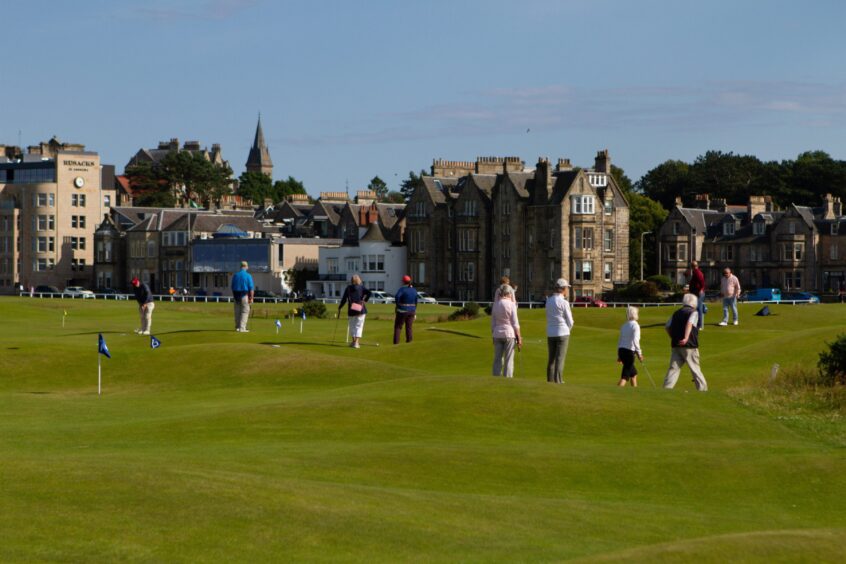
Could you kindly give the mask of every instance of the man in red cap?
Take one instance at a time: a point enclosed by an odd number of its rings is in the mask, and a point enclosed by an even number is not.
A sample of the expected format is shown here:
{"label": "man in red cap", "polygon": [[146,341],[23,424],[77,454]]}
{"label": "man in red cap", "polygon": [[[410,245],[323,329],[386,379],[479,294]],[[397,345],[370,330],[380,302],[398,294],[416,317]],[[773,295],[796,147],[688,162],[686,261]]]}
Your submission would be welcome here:
{"label": "man in red cap", "polygon": [[139,309],[141,324],[141,328],[136,330],[136,333],[143,335],[150,335],[152,315],[155,305],[153,301],[153,296],[152,292],[147,284],[142,282],[135,276],[131,281],[133,287],[135,298],[139,305]]}
{"label": "man in red cap", "polygon": [[411,342],[413,337],[413,322],[416,316],[416,310],[418,299],[418,295],[416,290],[412,285],[412,280],[409,275],[405,275],[402,279],[404,286],[396,293],[395,300],[395,316],[394,335],[393,344],[398,344],[400,340],[400,335],[403,325],[405,326],[406,342]]}

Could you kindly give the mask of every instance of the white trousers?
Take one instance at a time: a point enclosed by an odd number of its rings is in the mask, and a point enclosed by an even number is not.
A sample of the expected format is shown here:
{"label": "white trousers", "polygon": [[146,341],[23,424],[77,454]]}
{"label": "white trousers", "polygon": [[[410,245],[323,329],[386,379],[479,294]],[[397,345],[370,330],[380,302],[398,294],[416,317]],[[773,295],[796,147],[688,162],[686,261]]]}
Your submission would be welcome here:
{"label": "white trousers", "polygon": [[366,314],[361,315],[353,316],[349,317],[348,322],[350,336],[353,338],[362,338]]}

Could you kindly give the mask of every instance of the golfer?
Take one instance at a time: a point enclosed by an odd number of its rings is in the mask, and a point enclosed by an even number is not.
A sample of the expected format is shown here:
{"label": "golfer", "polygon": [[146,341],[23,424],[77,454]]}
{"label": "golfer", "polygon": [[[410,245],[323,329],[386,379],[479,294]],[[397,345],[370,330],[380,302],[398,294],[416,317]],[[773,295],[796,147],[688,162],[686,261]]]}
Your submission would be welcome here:
{"label": "golfer", "polygon": [[352,275],[351,282],[345,289],[338,307],[338,316],[344,304],[348,304],[348,323],[351,340],[350,347],[357,349],[360,348],[360,340],[363,334],[363,328],[367,312],[366,303],[371,295],[370,291],[362,285],[362,281],[359,275]]}
{"label": "golfer", "polygon": [[705,314],[705,291],[706,285],[704,275],[695,259],[690,262],[690,274],[688,284],[688,291],[697,297],[698,301],[697,311],[699,313],[698,328],[701,332],[704,326]]}
{"label": "golfer", "polygon": [[408,275],[404,275],[402,279],[404,286],[398,290],[395,296],[395,318],[393,344],[399,344],[401,331],[405,325],[405,335],[407,343],[412,341],[413,337],[413,323],[416,317],[416,308],[419,296],[416,290],[412,285],[412,278]]}
{"label": "golfer", "polygon": [[493,304],[491,312],[491,325],[494,348],[493,375],[513,378],[513,365],[515,344],[519,351],[522,346],[522,342],[515,298],[513,288],[508,284],[503,284],[498,289],[499,299]]}
{"label": "golfer", "polygon": [[618,344],[618,362],[622,364],[622,369],[618,386],[623,387],[629,382],[633,387],[638,387],[637,378],[638,372],[635,366],[635,359],[636,357],[643,361],[643,356],[640,344],[640,327],[638,323],[639,315],[638,308],[629,305],[626,309],[627,321],[621,326]]}
{"label": "golfer", "polygon": [[250,309],[250,305],[253,301],[255,287],[252,276],[248,273],[248,263],[242,260],[240,270],[234,274],[231,283],[231,289],[233,294],[234,302],[235,331],[239,332],[249,332],[247,325],[249,319]]}
{"label": "golfer", "polygon": [[706,392],[708,388],[706,380],[700,368],[700,363],[698,347],[698,328],[697,297],[690,293],[683,295],[683,307],[675,312],[666,323],[665,330],[670,337],[672,350],[669,368],[665,377],[664,388],[671,389],[676,385],[682,365],[687,364],[693,376],[693,381],[698,391]]}
{"label": "golfer", "polygon": [[562,375],[565,363],[570,333],[574,323],[570,306],[566,298],[566,292],[570,285],[566,279],[561,278],[556,281],[555,288],[555,293],[548,297],[546,301],[547,338],[548,349],[547,382],[559,384],[563,383]]}
{"label": "golfer", "polygon": [[738,325],[739,322],[738,315],[737,301],[741,293],[741,288],[739,280],[732,272],[730,268],[726,267],[723,272],[723,278],[721,281],[721,294],[723,301],[723,318],[718,326],[727,326],[729,319],[729,309],[731,308],[734,318],[733,325]]}
{"label": "golfer", "polygon": [[153,295],[148,285],[142,282],[135,276],[131,281],[133,288],[135,298],[139,305],[140,322],[141,324],[140,329],[135,330],[136,333],[143,335],[150,335],[152,318],[153,311],[155,307],[153,300]]}

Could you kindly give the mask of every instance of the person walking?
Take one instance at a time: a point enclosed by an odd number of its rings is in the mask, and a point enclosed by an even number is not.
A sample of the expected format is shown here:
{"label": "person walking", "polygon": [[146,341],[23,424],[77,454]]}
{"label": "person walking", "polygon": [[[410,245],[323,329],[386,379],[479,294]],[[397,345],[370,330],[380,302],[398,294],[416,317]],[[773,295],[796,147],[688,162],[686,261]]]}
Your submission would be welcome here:
{"label": "person walking", "polygon": [[251,303],[253,302],[255,287],[252,276],[248,273],[248,262],[242,261],[240,265],[240,270],[234,274],[231,283],[231,288],[234,300],[234,307],[235,329],[238,332],[249,332],[247,325],[249,318]]}
{"label": "person walking", "polygon": [[522,346],[522,341],[517,311],[517,306],[513,288],[509,284],[505,283],[498,288],[499,299],[493,304],[491,312],[491,325],[494,348],[493,375],[513,378],[514,351],[515,345],[519,351]]}
{"label": "person walking", "polygon": [[701,332],[704,326],[705,312],[705,289],[706,287],[704,275],[695,259],[690,262],[690,275],[688,283],[688,291],[697,297],[698,301],[697,311],[699,315],[698,328]]}
{"label": "person walking", "polygon": [[404,275],[402,279],[404,286],[399,289],[395,296],[395,318],[393,344],[399,344],[401,331],[405,325],[405,331],[406,343],[411,342],[413,338],[413,323],[416,317],[416,308],[418,301],[418,294],[416,290],[412,285],[412,278],[408,275]]}
{"label": "person walking", "polygon": [[152,319],[152,315],[155,308],[152,292],[148,284],[141,282],[136,276],[130,281],[133,288],[134,296],[139,306],[140,321],[141,325],[135,332],[141,335],[150,335]]}
{"label": "person walking", "polygon": [[693,381],[698,391],[704,392],[708,390],[707,383],[700,367],[700,360],[698,346],[698,325],[697,297],[690,293],[683,295],[683,306],[672,315],[665,325],[665,329],[671,340],[671,355],[670,364],[664,380],[664,389],[671,389],[676,385],[683,364],[687,364],[693,376]]}
{"label": "person walking", "polygon": [[729,319],[729,309],[730,307],[734,318],[733,325],[739,324],[737,302],[741,292],[741,288],[739,280],[732,272],[730,268],[726,267],[723,272],[723,278],[721,282],[721,293],[723,304],[723,318],[718,326],[727,326]]}
{"label": "person walking", "polygon": [[634,387],[638,387],[637,378],[638,372],[635,365],[635,359],[637,356],[643,363],[643,356],[640,344],[640,327],[638,322],[639,316],[638,308],[629,305],[626,309],[627,321],[621,327],[618,342],[618,362],[622,364],[622,369],[618,386],[624,387],[628,382]]}
{"label": "person walking", "polygon": [[366,304],[371,294],[370,290],[363,286],[360,276],[356,274],[351,277],[351,282],[345,289],[338,307],[338,316],[345,304],[348,304],[348,320],[349,332],[352,340],[349,346],[356,349],[360,348],[360,340],[363,335],[363,329],[367,311]]}
{"label": "person walking", "polygon": [[565,363],[570,333],[574,323],[570,306],[565,295],[570,285],[566,279],[561,278],[556,281],[555,288],[555,293],[548,297],[546,301],[547,339],[548,349],[547,382],[559,384],[563,383],[562,375]]}

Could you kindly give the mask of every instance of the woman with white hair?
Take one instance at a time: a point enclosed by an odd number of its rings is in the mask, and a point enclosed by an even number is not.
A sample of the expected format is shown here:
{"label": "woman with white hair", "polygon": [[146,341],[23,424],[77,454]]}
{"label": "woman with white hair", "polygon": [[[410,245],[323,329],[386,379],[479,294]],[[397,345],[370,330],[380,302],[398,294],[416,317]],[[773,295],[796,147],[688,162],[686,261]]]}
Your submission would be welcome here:
{"label": "woman with white hair", "polygon": [[338,307],[338,313],[339,317],[344,304],[348,304],[348,320],[349,332],[352,340],[349,346],[356,349],[360,348],[360,340],[363,334],[364,324],[367,312],[366,304],[371,294],[370,290],[366,288],[362,285],[362,281],[359,275],[356,274],[351,277],[351,283],[345,289]]}
{"label": "woman with white hair", "polygon": [[522,346],[519,321],[517,314],[517,306],[514,296],[514,290],[509,284],[504,283],[497,290],[500,298],[494,302],[491,311],[491,324],[494,349],[493,376],[513,377],[513,362],[515,343],[518,351]]}
{"label": "woman with white hair", "polygon": [[620,335],[618,342],[618,363],[622,363],[622,369],[620,379],[618,385],[624,387],[628,381],[633,387],[637,387],[637,376],[638,372],[635,366],[635,359],[636,357],[643,361],[643,356],[640,344],[640,328],[638,323],[639,315],[638,308],[629,305],[626,309],[627,321],[621,326]]}

